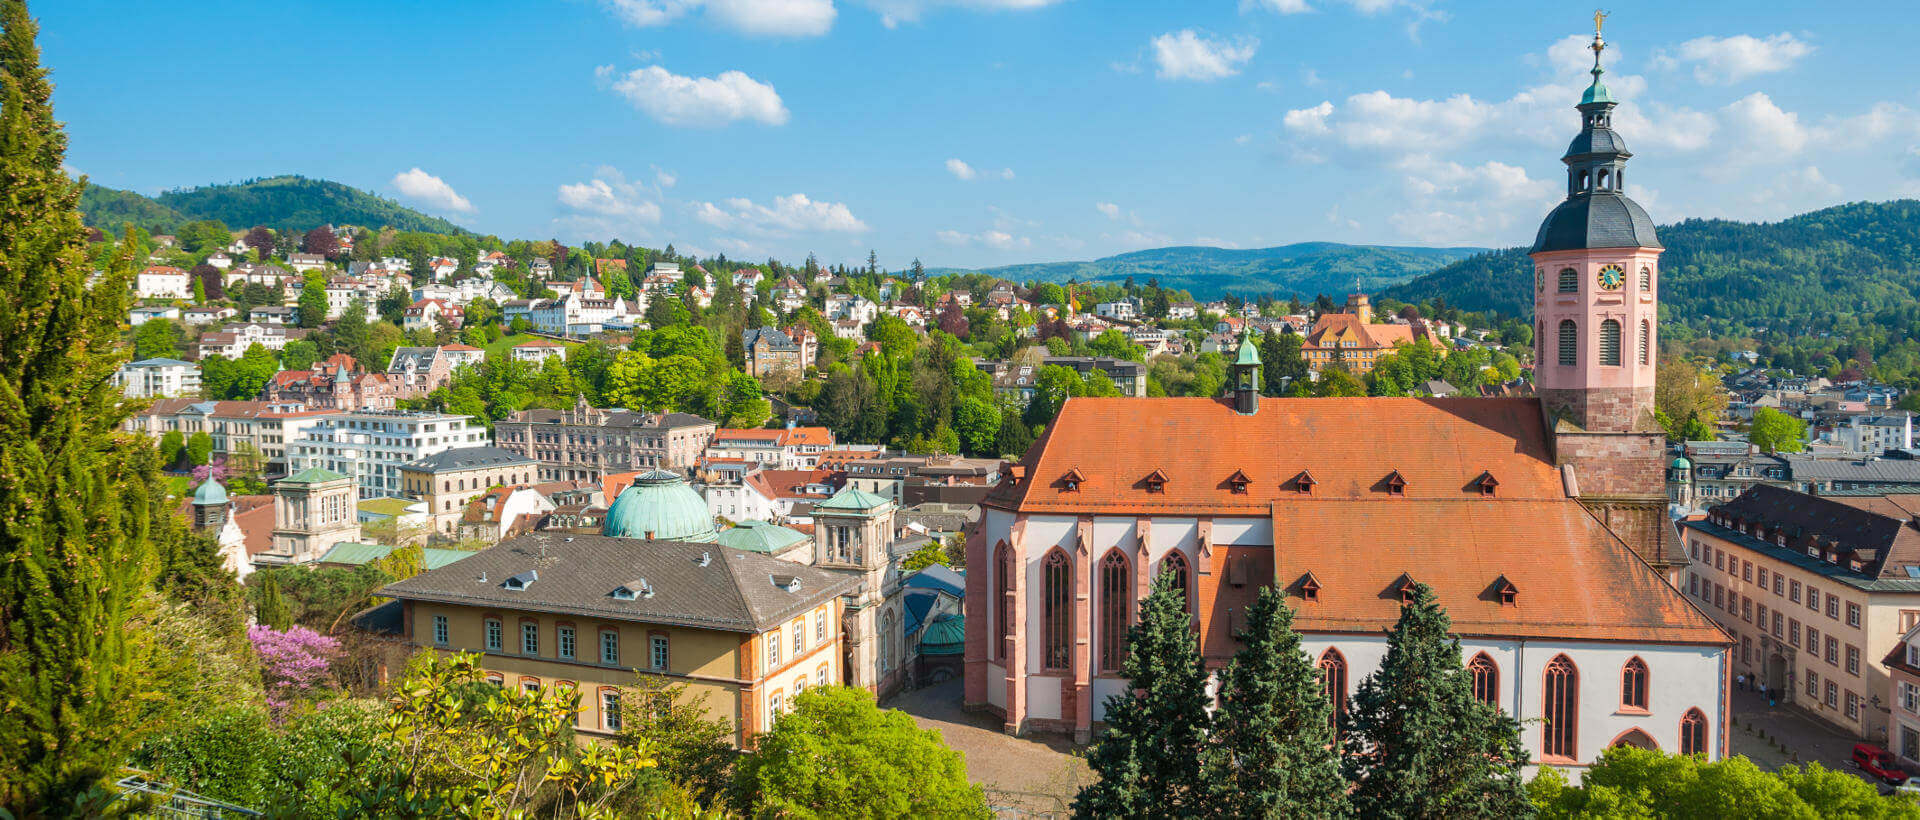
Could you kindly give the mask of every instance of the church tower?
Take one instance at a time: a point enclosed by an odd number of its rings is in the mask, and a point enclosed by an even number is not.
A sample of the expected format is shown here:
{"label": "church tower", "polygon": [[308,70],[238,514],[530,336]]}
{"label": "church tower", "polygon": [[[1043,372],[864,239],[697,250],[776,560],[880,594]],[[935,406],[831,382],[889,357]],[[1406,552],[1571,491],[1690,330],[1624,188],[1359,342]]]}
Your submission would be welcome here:
{"label": "church tower", "polygon": [[1567,170],[1567,198],[1546,217],[1531,249],[1535,303],[1535,385],[1550,425],[1555,455],[1568,490],[1648,562],[1676,583],[1687,558],[1666,515],[1664,433],[1653,417],[1657,350],[1657,300],[1661,246],[1650,216],[1626,194],[1625,165],[1632,154],[1610,124],[1617,103],[1603,82],[1601,15],[1595,17],[1593,80],[1578,105],[1583,125],[1562,158]]}
{"label": "church tower", "polygon": [[1625,164],[1632,155],[1610,124],[1616,104],[1603,82],[1600,56],[1605,46],[1597,28],[1591,48],[1595,54],[1592,83],[1578,105],[1583,127],[1562,158],[1567,170],[1567,198],[1544,219],[1529,254],[1534,262],[1536,377],[1537,392],[1555,416],[1588,431],[1626,432],[1651,425],[1657,340],[1658,257],[1663,250],[1647,212],[1626,195]]}

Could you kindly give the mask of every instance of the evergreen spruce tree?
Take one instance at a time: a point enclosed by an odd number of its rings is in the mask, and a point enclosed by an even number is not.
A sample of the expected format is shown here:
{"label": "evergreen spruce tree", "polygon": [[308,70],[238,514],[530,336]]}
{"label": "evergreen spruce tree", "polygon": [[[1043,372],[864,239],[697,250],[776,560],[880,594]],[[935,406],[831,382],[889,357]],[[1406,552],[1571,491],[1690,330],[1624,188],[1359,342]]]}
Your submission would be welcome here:
{"label": "evergreen spruce tree", "polygon": [[1450,621],[1427,586],[1416,583],[1414,599],[1403,607],[1400,619],[1388,636],[1388,650],[1380,668],[1358,686],[1346,728],[1344,773],[1354,785],[1351,801],[1357,816],[1404,818],[1523,817],[1534,814],[1520,772],[1528,757],[1520,742],[1518,724],[1502,711],[1473,697],[1470,675],[1464,669],[1458,640],[1450,636]]}
{"label": "evergreen spruce tree", "polygon": [[1278,590],[1267,586],[1249,609],[1241,647],[1223,675],[1219,692],[1221,704],[1214,714],[1213,728],[1204,757],[1204,778],[1209,794],[1207,816],[1219,818],[1341,817],[1347,815],[1347,782],[1343,779],[1324,686],[1311,659],[1302,651],[1300,636],[1291,627],[1293,613]]}
{"label": "evergreen spruce tree", "polygon": [[50,86],[35,45],[36,27],[22,0],[0,0],[0,294],[0,466],[0,739],[0,813],[20,817],[94,815],[110,795],[101,782],[117,770],[137,736],[151,644],[140,627],[156,564],[149,533],[164,509],[152,444],[116,430],[129,413],[111,379],[126,356],[117,348],[132,260],[123,250],[96,284],[88,286],[87,235],[76,208],[84,182],[70,179],[62,166],[66,140],[50,108]]}
{"label": "evergreen spruce tree", "polygon": [[1198,815],[1207,801],[1201,778],[1200,753],[1209,724],[1206,679],[1183,589],[1173,586],[1170,575],[1162,574],[1142,606],[1139,622],[1128,630],[1128,654],[1122,668],[1133,694],[1110,697],[1105,711],[1106,731],[1089,752],[1089,764],[1100,780],[1082,790],[1073,804],[1076,818],[1130,818]]}

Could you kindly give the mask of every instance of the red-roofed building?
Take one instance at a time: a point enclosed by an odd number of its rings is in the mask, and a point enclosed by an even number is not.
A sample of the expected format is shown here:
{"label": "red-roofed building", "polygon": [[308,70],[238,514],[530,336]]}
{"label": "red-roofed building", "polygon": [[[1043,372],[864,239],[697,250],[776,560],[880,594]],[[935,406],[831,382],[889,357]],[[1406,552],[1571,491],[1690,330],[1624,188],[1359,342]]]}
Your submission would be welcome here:
{"label": "red-roofed building", "polygon": [[1368,297],[1363,294],[1349,296],[1346,312],[1322,314],[1306,335],[1302,345],[1302,355],[1310,368],[1316,371],[1339,363],[1356,373],[1370,372],[1378,356],[1391,352],[1396,346],[1409,345],[1423,339],[1433,346],[1437,354],[1444,356],[1448,348],[1443,339],[1425,323],[1399,324],[1374,322]]}
{"label": "red-roofed building", "polygon": [[820,454],[835,447],[832,433],[827,427],[795,427],[783,429],[756,429],[722,428],[716,430],[705,454],[711,459],[741,459],[755,465],[786,470],[801,470],[817,468]]}
{"label": "red-roofed building", "polygon": [[706,486],[704,493],[711,513],[735,521],[759,520],[785,524],[793,522],[811,523],[811,505],[830,499],[840,486],[839,474],[828,470],[798,470],[762,469],[749,473],[740,483],[714,483]]}
{"label": "red-roofed building", "polygon": [[385,374],[368,374],[351,355],[336,354],[309,370],[280,371],[273,376],[263,390],[262,400],[275,403],[298,403],[310,409],[361,410],[393,410],[400,390]]}
{"label": "red-roofed building", "polygon": [[[1063,731],[1087,741],[1112,697],[1127,697],[1126,632],[1157,575],[1184,590],[1206,666],[1219,670],[1241,646],[1234,634],[1263,586],[1284,593],[1305,651],[1318,665],[1337,711],[1386,657],[1386,636],[1417,583],[1430,589],[1450,618],[1475,695],[1520,721],[1524,746],[1535,764],[1580,767],[1617,744],[1723,759],[1736,654],[1731,636],[1679,588],[1689,560],[1665,514],[1663,435],[1650,416],[1654,363],[1622,353],[1622,338],[1655,316],[1652,267],[1661,250],[1646,213],[1620,192],[1618,171],[1625,158],[1608,126],[1614,102],[1597,82],[1580,107],[1584,131],[1568,154],[1568,199],[1543,223],[1531,255],[1542,267],[1573,267],[1561,292],[1536,283],[1536,312],[1567,334],[1564,359],[1537,372],[1539,398],[1260,398],[1260,358],[1246,346],[1232,363],[1230,398],[1069,398],[1049,429],[987,495],[967,541],[965,705],[1003,716],[1006,732]],[[1383,348],[1362,310],[1337,326],[1363,351]],[[1639,288],[1623,287],[1622,271],[1644,267]]]}

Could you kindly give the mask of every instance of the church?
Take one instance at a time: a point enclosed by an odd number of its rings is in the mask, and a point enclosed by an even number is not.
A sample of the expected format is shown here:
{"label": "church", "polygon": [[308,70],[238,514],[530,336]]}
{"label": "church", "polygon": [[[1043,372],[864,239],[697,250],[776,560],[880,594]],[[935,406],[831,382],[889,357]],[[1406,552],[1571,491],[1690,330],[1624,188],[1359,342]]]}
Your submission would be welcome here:
{"label": "church", "polygon": [[1726,754],[1730,638],[1674,586],[1687,559],[1665,514],[1663,434],[1653,418],[1660,244],[1649,216],[1626,195],[1625,164],[1631,155],[1610,122],[1616,103],[1603,81],[1597,32],[1593,80],[1578,105],[1582,128],[1566,151],[1567,197],[1544,219],[1532,248],[1537,361],[1534,398],[1262,398],[1257,348],[1243,339],[1224,398],[1072,398],[1019,464],[1009,466],[967,542],[966,706],[999,715],[1008,733],[1063,732],[1084,744],[1103,719],[1106,699],[1124,693],[1125,635],[1154,576],[1169,573],[1184,590],[1208,667],[1222,667],[1240,646],[1234,634],[1262,585],[1281,589],[1338,710],[1383,659],[1390,630],[1414,581],[1430,586],[1452,620],[1477,696],[1521,720],[1523,742],[1536,764],[1581,767],[1619,744],[1720,758]]}

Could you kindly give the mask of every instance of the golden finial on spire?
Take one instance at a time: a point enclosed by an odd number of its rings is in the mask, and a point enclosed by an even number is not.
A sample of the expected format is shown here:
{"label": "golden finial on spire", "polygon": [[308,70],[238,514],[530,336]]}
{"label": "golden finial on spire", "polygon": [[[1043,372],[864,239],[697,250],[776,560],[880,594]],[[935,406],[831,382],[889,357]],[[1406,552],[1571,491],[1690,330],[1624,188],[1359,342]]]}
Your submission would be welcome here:
{"label": "golden finial on spire", "polygon": [[1596,9],[1593,17],[1595,29],[1592,44],[1588,47],[1595,53],[1595,71],[1598,71],[1601,52],[1605,49],[1606,44],[1601,35],[1604,19],[1610,16],[1608,12]]}
{"label": "golden finial on spire", "polygon": [[1594,13],[1595,34],[1597,38],[1601,33],[1604,19],[1609,16],[1608,12],[1597,9]]}

